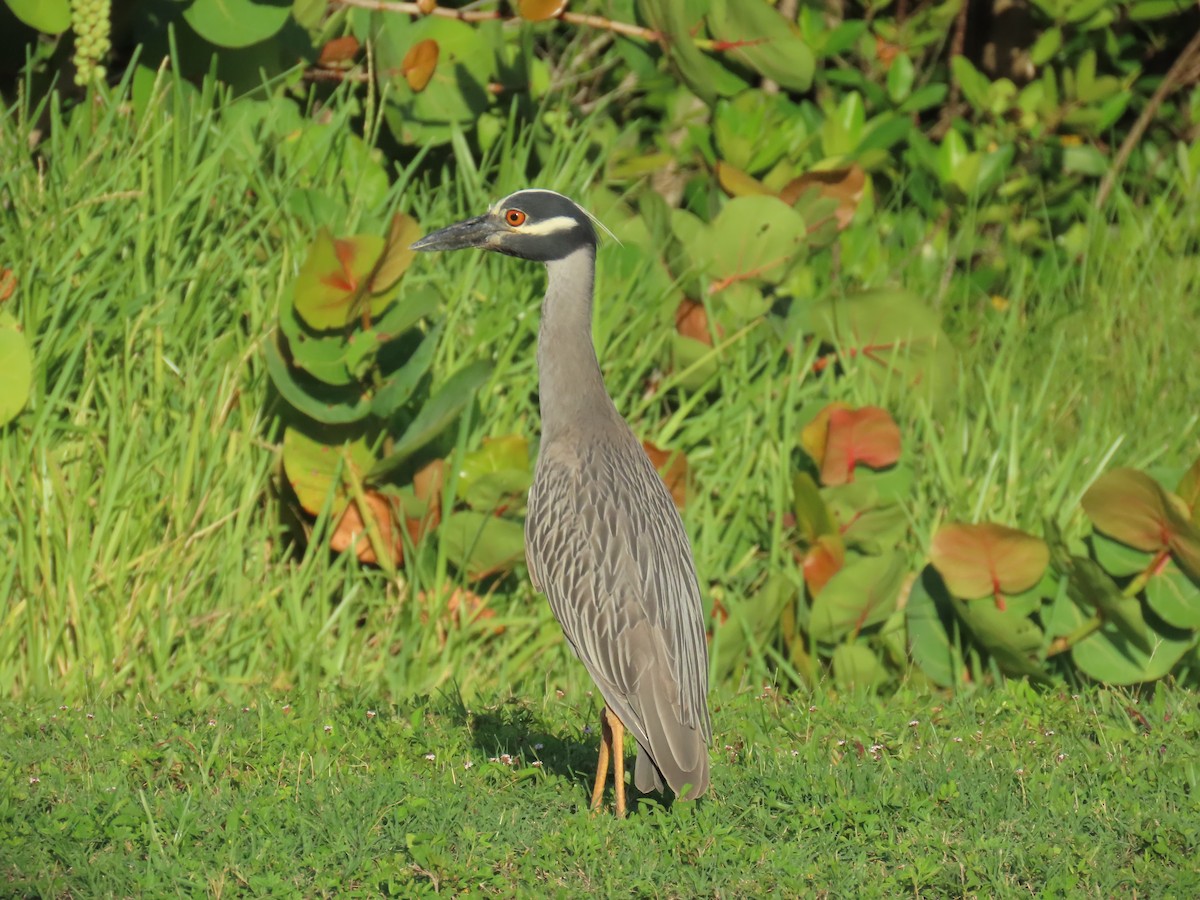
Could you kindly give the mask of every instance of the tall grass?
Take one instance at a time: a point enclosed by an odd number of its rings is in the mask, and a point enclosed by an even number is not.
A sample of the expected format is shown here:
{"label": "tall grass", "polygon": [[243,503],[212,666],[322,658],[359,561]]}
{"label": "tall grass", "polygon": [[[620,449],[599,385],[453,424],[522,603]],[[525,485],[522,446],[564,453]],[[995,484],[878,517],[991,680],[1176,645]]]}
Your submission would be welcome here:
{"label": "tall grass", "polygon": [[[252,142],[228,121],[226,99],[166,82],[152,108],[137,117],[117,101],[65,115],[55,101],[8,110],[1,125],[0,261],[18,276],[13,306],[34,344],[38,374],[30,409],[0,434],[0,532],[9,562],[0,564],[0,692],[45,695],[364,691],[409,695],[454,682],[466,693],[502,683],[536,691],[581,680],[544,603],[518,578],[488,598],[498,618],[471,626],[445,615],[445,587],[460,578],[440,557],[393,580],[296,538],[274,487],[278,461],[271,392],[259,349],[272,330],[279,293],[320,224],[343,233],[375,226],[398,204],[433,229],[531,181],[588,199],[601,213],[621,200],[598,183],[603,159],[587,141],[587,121],[555,134],[511,132],[488,159],[476,159],[461,141],[440,174],[423,181],[397,171],[389,194],[373,195],[337,164],[339,112],[323,158],[306,165]],[[901,402],[907,453],[918,479],[910,514],[920,546],[943,518],[989,518],[1034,528],[1046,516],[1070,523],[1080,492],[1110,462],[1177,468],[1200,451],[1197,423],[1200,264],[1195,257],[1197,202],[1171,217],[1163,210],[1123,207],[1094,220],[1088,253],[1075,262],[1013,260],[1004,311],[922,259],[918,249],[884,236],[872,276],[942,300],[963,360],[956,398],[942,414]],[[601,249],[596,334],[610,389],[639,434],[687,453],[695,488],[684,515],[708,593],[747,598],[768,573],[791,566],[779,536],[788,502],[794,441],[806,413],[829,399],[895,403],[852,373],[835,383],[813,381],[803,351],[768,359],[734,335],[714,353],[720,363],[704,391],[673,392],[668,348],[675,295],[644,272],[626,247]],[[533,267],[479,253],[420,261],[407,278],[442,292],[446,330],[434,371],[438,379],[480,356],[496,362],[495,374],[455,436],[455,455],[493,434],[536,434],[534,347],[542,274]],[[342,222],[314,221],[296,213],[296,195],[346,196]],[[819,276],[817,291],[841,290],[835,276]],[[969,227],[952,239],[967,246],[978,237]],[[45,137],[31,154],[30,135],[41,124]],[[768,674],[760,659],[748,672]]]}

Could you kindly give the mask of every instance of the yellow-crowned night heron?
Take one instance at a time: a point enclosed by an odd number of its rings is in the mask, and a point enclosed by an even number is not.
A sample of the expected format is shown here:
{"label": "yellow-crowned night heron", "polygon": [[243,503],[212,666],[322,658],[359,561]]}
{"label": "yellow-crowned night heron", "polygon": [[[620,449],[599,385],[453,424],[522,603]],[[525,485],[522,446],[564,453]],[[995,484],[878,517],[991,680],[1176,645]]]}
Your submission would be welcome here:
{"label": "yellow-crowned night heron", "polygon": [[600,806],[612,755],[618,817],[625,814],[623,738],[627,728],[639,745],[634,781],[640,792],[662,791],[665,784],[688,800],[708,789],[711,728],[707,705],[708,657],[701,600],[688,539],[667,488],[606,391],[592,341],[592,308],[597,237],[588,213],[565,196],[546,190],[521,190],[496,203],[486,214],[439,230],[412,245],[424,251],[480,248],[545,263],[548,273],[538,344],[539,392],[543,432],[529,501],[525,534],[527,561],[534,586],[544,593],[569,642],[599,688],[606,705],[601,718],[601,745],[591,807]]}

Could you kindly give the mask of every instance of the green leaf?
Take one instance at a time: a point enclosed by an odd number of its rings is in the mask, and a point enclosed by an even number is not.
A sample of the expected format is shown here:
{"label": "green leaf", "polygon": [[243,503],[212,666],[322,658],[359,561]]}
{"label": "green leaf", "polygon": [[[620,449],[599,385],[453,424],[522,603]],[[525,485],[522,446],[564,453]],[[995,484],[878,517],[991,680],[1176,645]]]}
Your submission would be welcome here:
{"label": "green leaf", "polygon": [[811,50],[792,25],[775,9],[764,0],[712,0],[708,18],[711,35],[717,42],[737,44],[723,51],[735,60],[792,91],[805,92],[811,87],[815,61]]}
{"label": "green leaf", "polygon": [[268,373],[283,398],[292,406],[306,416],[324,424],[346,424],[361,420],[371,413],[371,400],[356,387],[339,388],[325,384],[300,371],[289,364],[278,345],[281,335],[277,333],[276,338],[266,342],[264,350]]}
{"label": "green leaf", "polygon": [[1137,574],[1147,570],[1154,558],[1154,554],[1137,550],[1097,532],[1093,532],[1089,538],[1093,558],[1102,566],[1105,571],[1114,577],[1121,578]]}
{"label": "green leaf", "polygon": [[293,0],[195,0],[183,13],[186,22],[204,39],[221,47],[236,48],[247,47],[270,38],[282,29],[292,10]]}
{"label": "green leaf", "polygon": [[1056,566],[1068,579],[1067,590],[1073,600],[1084,609],[1091,607],[1099,610],[1106,623],[1122,635],[1123,639],[1149,653],[1152,647],[1151,639],[1143,618],[1139,600],[1125,597],[1119,588],[1096,562],[1085,557],[1070,556],[1065,560],[1056,560]]}
{"label": "green leaf", "polygon": [[480,448],[464,455],[458,473],[457,486],[458,496],[473,508],[490,512],[507,499],[527,492],[532,480],[528,442],[525,436],[515,434],[485,440]]}
{"label": "green leaf", "polygon": [[882,622],[895,608],[901,585],[905,575],[905,559],[902,553],[890,553],[882,556],[861,558],[852,562],[848,558],[845,566],[830,579],[812,603],[809,631],[814,640],[823,643],[834,643],[849,635],[857,635],[864,629]]}
{"label": "green leaf", "polygon": [[6,0],[7,5],[17,18],[37,31],[49,34],[60,34],[70,28],[72,19],[69,0]]}
{"label": "green leaf", "polygon": [[793,482],[793,508],[797,527],[806,543],[813,544],[820,536],[836,534],[837,530],[829,510],[815,482],[807,472],[800,472],[795,475]]}
{"label": "green leaf", "polygon": [[1044,636],[1040,628],[1029,618],[1014,607],[1003,611],[997,608],[990,598],[955,604],[953,608],[982,647],[988,651],[1006,673],[1012,675],[1024,675],[1044,680],[1046,674],[1039,658],[1044,644]]}
{"label": "green leaf", "polygon": [[919,393],[937,402],[947,397],[954,388],[957,374],[957,353],[940,326],[938,317],[912,294],[901,290],[880,289],[841,297],[829,295],[809,304],[802,312],[802,327],[815,338],[834,347],[841,365],[864,373],[879,386],[910,394]]}
{"label": "green leaf", "polygon": [[335,520],[348,503],[348,496],[339,477],[343,465],[353,465],[360,475],[369,469],[375,460],[364,439],[360,437],[346,444],[331,435],[327,441],[315,438],[296,428],[287,427],[284,434],[282,456],[284,472],[302,507],[313,516],[319,514],[333,491],[334,497],[332,515]]}
{"label": "green leaf", "polygon": [[[701,224],[689,234],[676,230],[677,235],[695,260],[701,261],[710,280],[709,292],[742,322],[765,312],[770,303],[762,296],[761,285],[779,283],[803,256],[799,251],[808,235],[803,217],[775,196],[745,196],[730,199],[707,228]],[[683,218],[675,217],[672,225]]]}
{"label": "green leaf", "polygon": [[915,67],[907,53],[900,53],[893,60],[888,72],[886,82],[888,97],[894,103],[899,104],[909,97],[915,78]]}
{"label": "green leaf", "polygon": [[1148,605],[1166,623],[1178,629],[1191,630],[1200,629],[1200,586],[1183,572],[1172,562],[1160,572],[1156,572],[1146,584],[1145,593]]}
{"label": "green leaf", "polygon": [[835,682],[840,690],[871,689],[886,681],[887,673],[876,652],[863,643],[840,644],[834,649],[831,660],[833,668]]}
{"label": "green leaf", "polygon": [[422,378],[429,370],[432,364],[440,338],[441,328],[437,328],[425,337],[405,362],[385,380],[376,392],[371,402],[371,411],[381,418],[388,419],[404,406],[413,395]]}
{"label": "green leaf", "polygon": [[[456,129],[468,132],[492,102],[486,86],[497,77],[496,56],[483,27],[437,16],[423,16],[413,22],[403,15],[378,16],[382,24],[374,36],[381,71],[393,73],[390,96],[384,106],[385,119],[394,136],[405,144],[427,143],[442,144],[450,141]],[[405,58],[411,49],[422,41],[433,41],[438,49],[437,63],[429,81],[420,91],[414,91],[403,75]]]}
{"label": "green leaf", "polygon": [[1030,60],[1034,65],[1039,67],[1050,61],[1058,52],[1062,44],[1063,37],[1061,27],[1055,26],[1047,29],[1040,34],[1030,50]]}
{"label": "green leaf", "polygon": [[1074,645],[1071,652],[1075,665],[1089,677],[1100,682],[1115,685],[1128,685],[1156,680],[1168,674],[1187,651],[1196,645],[1197,637],[1195,633],[1174,633],[1168,636],[1150,630],[1142,617],[1140,606],[1136,601],[1130,601],[1133,605],[1129,614],[1135,623],[1147,636],[1145,646],[1131,639],[1125,630],[1119,629],[1113,623],[1106,623],[1101,629]]}
{"label": "green leaf", "polygon": [[718,61],[708,57],[696,46],[695,35],[700,27],[705,8],[684,0],[638,0],[638,9],[644,21],[664,37],[664,49],[671,63],[689,89],[707,103],[713,103],[718,96],[732,96],[746,89],[746,83],[731,73]]}
{"label": "green leaf", "polygon": [[23,410],[28,401],[33,379],[33,359],[27,338],[12,315],[5,312],[0,312],[0,427],[8,424]]}
{"label": "green leaf", "polygon": [[439,543],[452,563],[473,577],[478,577],[510,569],[524,559],[524,530],[521,523],[475,511],[459,511],[453,513],[442,522],[438,530]]}
{"label": "green leaf", "polygon": [[435,438],[458,417],[477,391],[491,375],[492,367],[488,361],[478,361],[467,366],[457,372],[426,402],[400,438],[393,446],[389,455],[374,466],[368,477],[373,482],[377,482],[403,465],[413,454]]}
{"label": "green leaf", "polygon": [[959,647],[951,638],[949,630],[955,622],[951,599],[945,589],[940,577],[932,566],[927,566],[913,585],[905,607],[909,654],[916,665],[930,680],[943,687],[952,687],[963,683],[966,669]]}

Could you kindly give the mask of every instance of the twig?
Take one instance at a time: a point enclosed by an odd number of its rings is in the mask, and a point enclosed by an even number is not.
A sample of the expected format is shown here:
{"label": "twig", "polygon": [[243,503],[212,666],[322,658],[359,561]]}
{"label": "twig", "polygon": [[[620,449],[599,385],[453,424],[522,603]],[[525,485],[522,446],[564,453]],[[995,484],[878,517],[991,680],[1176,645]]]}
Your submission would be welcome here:
{"label": "twig", "polygon": [[[468,22],[499,20],[511,21],[520,17],[507,17],[498,10],[464,10],[448,8],[435,5],[426,12],[421,9],[422,4],[415,2],[399,2],[395,0],[330,0],[334,4],[346,7],[354,7],[375,11],[401,13],[416,17],[424,15],[438,16]],[[655,30],[628,23],[616,21],[597,15],[564,11],[555,17],[569,24],[599,29],[650,42],[658,42],[662,36]]]}
{"label": "twig", "polygon": [[1183,74],[1192,63],[1194,58],[1200,58],[1200,33],[1198,31],[1168,71],[1122,143],[1112,165],[1104,175],[1095,202],[1095,208],[1099,210],[1103,207],[1130,155],[1151,123],[1165,98],[1183,79]]}

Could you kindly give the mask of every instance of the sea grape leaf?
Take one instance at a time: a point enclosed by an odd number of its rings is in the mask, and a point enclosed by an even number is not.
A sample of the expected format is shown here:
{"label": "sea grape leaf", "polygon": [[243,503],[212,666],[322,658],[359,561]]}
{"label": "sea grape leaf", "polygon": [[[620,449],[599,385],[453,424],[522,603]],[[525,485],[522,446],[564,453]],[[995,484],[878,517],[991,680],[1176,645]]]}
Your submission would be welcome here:
{"label": "sea grape leaf", "polygon": [[265,359],[268,373],[283,398],[299,412],[318,422],[331,425],[352,423],[361,420],[371,413],[371,398],[354,385],[340,388],[323,383],[294,368],[286,359],[278,343],[281,336],[277,333],[274,339],[267,340],[264,347]]}
{"label": "sea grape leaf", "polygon": [[955,623],[953,604],[937,571],[931,566],[927,566],[918,577],[911,589],[905,608],[909,653],[914,663],[930,680],[943,687],[953,687],[963,683],[966,669],[958,644],[951,636],[951,629]]}
{"label": "sea grape leaf", "polygon": [[807,472],[798,472],[793,479],[793,509],[797,526],[803,539],[810,544],[815,543],[820,536],[837,534],[838,530],[829,509],[816,484]]}
{"label": "sea grape leaf", "polygon": [[71,27],[71,12],[69,0],[6,0],[8,7],[18,19],[37,31],[47,34],[61,34]]}
{"label": "sea grape leaf", "polygon": [[313,329],[320,331],[343,327],[352,317],[353,308],[360,296],[368,290],[369,279],[385,245],[385,239],[374,235],[361,235],[353,238],[335,239],[327,228],[321,228],[295,281],[293,305],[300,318]]}
{"label": "sea grape leaf", "polygon": [[521,523],[475,511],[466,510],[453,513],[443,521],[438,531],[438,539],[449,560],[473,578],[477,578],[510,569],[524,559],[524,530]]}
{"label": "sea grape leaf", "polygon": [[532,480],[528,442],[523,435],[514,434],[483,440],[482,446],[464,455],[458,471],[457,488],[458,497],[477,510],[492,512],[507,498],[521,494],[528,490]]}
{"label": "sea grape leaf", "polygon": [[950,593],[964,601],[990,597],[998,610],[1005,611],[1005,594],[1016,594],[1030,589],[1041,579],[1049,563],[1049,548],[1045,541],[1021,531],[996,524],[952,524],[941,527],[934,537],[930,550],[931,562],[941,575]]}
{"label": "sea grape leaf", "polygon": [[1043,680],[1046,675],[1039,658],[1044,642],[1043,632],[1031,619],[1012,608],[1005,610],[984,598],[955,604],[953,608],[978,641],[992,656],[1006,673],[1012,675],[1024,675]]}
{"label": "sea grape leaf", "polygon": [[392,446],[390,454],[375,465],[369,474],[371,482],[377,482],[399,468],[415,453],[435,438],[458,417],[472,399],[475,393],[491,376],[492,366],[488,361],[478,361],[462,368],[447,380],[445,384],[427,399],[404,433]]}
{"label": "sea grape leaf", "polygon": [[674,505],[679,509],[684,509],[687,501],[688,461],[686,456],[681,450],[665,450],[649,441],[643,440],[641,445],[670,492]]}
{"label": "sea grape leaf", "polygon": [[327,443],[312,437],[299,429],[290,426],[285,429],[282,454],[284,472],[302,507],[313,516],[319,514],[333,490],[333,517],[340,516],[346,505],[348,496],[339,477],[343,465],[352,465],[360,477],[374,464],[374,458],[363,436],[345,444]]}
{"label": "sea grape leaf", "polygon": [[1071,653],[1075,665],[1090,678],[1110,685],[1128,685],[1156,680],[1168,674],[1188,650],[1196,645],[1197,632],[1175,632],[1162,634],[1149,628],[1143,619],[1140,604],[1131,599],[1128,614],[1134,625],[1146,636],[1145,645],[1132,639],[1127,629],[1118,627],[1115,622],[1106,622],[1099,630],[1072,646]]}
{"label": "sea grape leaf", "polygon": [[530,22],[542,21],[556,17],[561,14],[567,5],[567,0],[516,0],[516,8],[519,16],[523,19]]}
{"label": "sea grape leaf", "polygon": [[808,91],[812,83],[815,61],[812,51],[789,21],[764,0],[712,0],[708,18],[711,34],[721,50],[737,61],[790,90],[800,92]]}
{"label": "sea grape leaf", "polygon": [[13,316],[6,312],[0,312],[0,427],[8,424],[23,410],[28,401],[33,381],[33,357],[26,336]]}
{"label": "sea grape leaf", "polygon": [[230,48],[244,48],[270,38],[282,29],[291,12],[293,0],[194,0],[183,14],[184,18],[201,37],[218,46]]}
{"label": "sea grape leaf", "polygon": [[1123,635],[1123,639],[1135,645],[1145,653],[1149,653],[1153,645],[1142,615],[1140,602],[1135,598],[1126,597],[1112,579],[1095,561],[1085,557],[1067,555],[1065,559],[1056,558],[1056,566],[1067,578],[1067,590],[1072,599],[1082,608],[1096,608],[1104,619]]}
{"label": "sea grape leaf", "polygon": [[1166,566],[1152,575],[1146,584],[1145,593],[1148,605],[1164,622],[1178,629],[1191,630],[1200,629],[1200,584],[1190,578],[1174,563],[1168,562]]}
{"label": "sea grape leaf", "polygon": [[863,643],[839,644],[833,651],[831,659],[835,682],[840,690],[871,689],[886,681],[887,673],[876,652]]}
{"label": "sea grape leaf", "polygon": [[882,556],[858,558],[842,567],[826,584],[812,604],[809,628],[812,637],[820,643],[834,643],[885,620],[895,608],[905,571],[905,560],[902,553],[890,553]]}
{"label": "sea grape leaf", "polygon": [[900,434],[898,426],[889,414],[881,408],[868,406],[857,409],[841,408],[832,409],[829,414],[825,448],[821,466],[821,480],[824,485],[838,485],[853,482],[855,467],[861,464],[873,469],[880,469],[894,464],[900,457]]}
{"label": "sea grape leaf", "polygon": [[[359,504],[353,497],[346,496],[345,506],[330,534],[330,548],[336,552],[343,552],[353,547],[358,561],[376,565],[379,561],[374,544],[369,537]],[[397,524],[397,514],[392,499],[376,491],[365,491],[363,497],[370,517],[393,566],[403,561],[403,542]]]}
{"label": "sea grape leaf", "polygon": [[436,68],[439,56],[439,47],[436,41],[432,39],[425,39],[415,43],[406,53],[401,64],[401,72],[412,91],[418,93],[425,89],[432,77]]}
{"label": "sea grape leaf", "polygon": [[[913,295],[902,290],[880,289],[843,297],[830,295],[807,305],[801,323],[817,340],[833,347],[833,358],[846,367],[855,365],[878,383],[902,389],[907,393],[919,393],[934,402],[944,400],[953,388],[957,369],[957,354],[941,327],[937,316]],[[824,358],[817,361],[817,369],[826,368],[833,359]]]}
{"label": "sea grape leaf", "polygon": [[881,497],[875,478],[823,489],[823,496],[846,545],[865,554],[876,555],[899,544],[910,526],[908,518],[901,504]]}
{"label": "sea grape leaf", "polygon": [[805,550],[802,561],[802,568],[806,585],[810,596],[816,597],[828,583],[844,566],[846,555],[845,545],[840,535],[836,533],[819,535]]}
{"label": "sea grape leaf", "polygon": [[1119,468],[1103,474],[1080,499],[1085,512],[1098,530],[1119,541],[1144,552],[1156,552],[1169,549],[1185,572],[1200,581],[1200,528],[1189,519],[1190,512],[1185,501],[1163,489],[1154,479],[1142,472],[1129,468]]}

